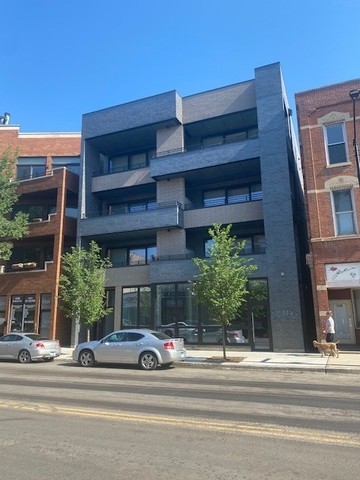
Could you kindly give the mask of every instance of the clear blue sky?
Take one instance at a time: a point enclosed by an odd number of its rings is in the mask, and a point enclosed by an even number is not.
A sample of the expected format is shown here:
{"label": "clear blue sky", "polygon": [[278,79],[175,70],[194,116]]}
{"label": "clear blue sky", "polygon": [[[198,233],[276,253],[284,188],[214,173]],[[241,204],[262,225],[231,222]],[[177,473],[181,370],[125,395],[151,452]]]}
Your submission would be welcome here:
{"label": "clear blue sky", "polygon": [[68,132],[81,130],[82,114],[115,105],[172,90],[177,90],[181,97],[254,78],[254,68],[274,62],[281,63],[290,104],[294,109],[294,93],[360,77],[360,0],[62,0],[2,0],[0,7],[1,29],[0,58],[0,115],[6,111],[11,113],[11,124],[19,124],[21,132]]}

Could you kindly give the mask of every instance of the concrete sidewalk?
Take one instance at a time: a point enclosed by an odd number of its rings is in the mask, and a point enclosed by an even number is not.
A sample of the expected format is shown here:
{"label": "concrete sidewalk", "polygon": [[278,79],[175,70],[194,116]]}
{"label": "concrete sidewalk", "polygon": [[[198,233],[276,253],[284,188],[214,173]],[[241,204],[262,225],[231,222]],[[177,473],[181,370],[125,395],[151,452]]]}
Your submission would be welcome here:
{"label": "concrete sidewalk", "polygon": [[[224,362],[222,356],[222,350],[216,347],[200,349],[199,347],[194,348],[188,347],[187,350],[188,358],[180,364],[186,366],[211,367],[225,368],[272,369],[287,371],[307,371],[329,373],[345,373],[360,374],[360,351],[340,351],[340,358],[327,356],[323,357],[318,353],[287,353],[231,350],[227,351],[227,361]],[[62,348],[62,353],[58,360],[71,360],[73,348]]]}

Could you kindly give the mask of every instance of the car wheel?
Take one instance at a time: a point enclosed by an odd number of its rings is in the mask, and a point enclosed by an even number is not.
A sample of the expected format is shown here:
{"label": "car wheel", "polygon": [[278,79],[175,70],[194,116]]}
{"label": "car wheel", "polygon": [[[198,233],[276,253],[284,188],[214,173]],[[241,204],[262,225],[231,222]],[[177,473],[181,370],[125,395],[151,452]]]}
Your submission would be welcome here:
{"label": "car wheel", "polygon": [[30,363],[31,361],[31,356],[29,352],[30,351],[25,350],[21,350],[19,353],[18,357],[18,361],[21,363]]}
{"label": "car wheel", "polygon": [[167,369],[173,365],[173,362],[168,362],[170,363],[166,363],[161,365],[163,367],[161,368]]}
{"label": "car wheel", "polygon": [[158,362],[157,358],[155,354],[151,352],[145,352],[140,355],[139,364],[142,369],[147,370],[152,370],[156,368],[158,364]]}
{"label": "car wheel", "polygon": [[95,364],[94,353],[89,350],[84,350],[82,351],[81,351],[78,358],[78,362],[79,362],[81,366],[86,367],[91,367]]}

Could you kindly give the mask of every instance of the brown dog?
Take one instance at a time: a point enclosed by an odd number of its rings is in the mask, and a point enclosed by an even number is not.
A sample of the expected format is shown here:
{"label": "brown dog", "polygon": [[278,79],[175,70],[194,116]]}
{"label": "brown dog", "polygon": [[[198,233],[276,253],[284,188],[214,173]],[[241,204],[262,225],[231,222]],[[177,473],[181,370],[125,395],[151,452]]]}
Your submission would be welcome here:
{"label": "brown dog", "polygon": [[339,342],[324,342],[320,343],[315,340],[313,342],[313,346],[318,349],[321,354],[322,358],[325,354],[329,353],[329,355],[339,357],[339,352],[337,346]]}

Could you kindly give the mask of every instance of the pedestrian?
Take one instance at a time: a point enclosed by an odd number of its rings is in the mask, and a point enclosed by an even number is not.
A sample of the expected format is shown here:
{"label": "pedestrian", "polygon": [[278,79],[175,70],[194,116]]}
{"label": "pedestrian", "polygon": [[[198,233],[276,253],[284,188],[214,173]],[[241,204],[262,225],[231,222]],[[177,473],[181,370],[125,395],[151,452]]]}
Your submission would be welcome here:
{"label": "pedestrian", "polygon": [[335,325],[334,320],[332,316],[332,312],[331,311],[327,311],[326,315],[327,315],[325,326],[326,340],[326,342],[334,342],[335,330]]}

